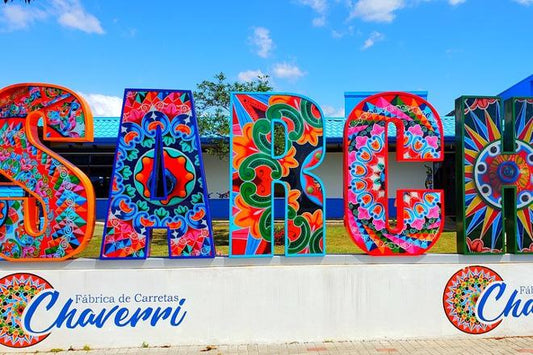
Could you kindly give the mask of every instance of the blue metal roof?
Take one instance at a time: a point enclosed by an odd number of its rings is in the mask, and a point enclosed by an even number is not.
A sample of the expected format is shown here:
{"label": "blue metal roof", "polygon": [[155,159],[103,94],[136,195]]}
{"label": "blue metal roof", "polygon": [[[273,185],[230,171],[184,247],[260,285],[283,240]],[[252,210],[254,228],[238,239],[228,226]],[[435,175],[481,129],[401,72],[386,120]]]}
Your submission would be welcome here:
{"label": "blue metal roof", "polygon": [[513,97],[533,96],[533,75],[530,75],[499,94],[498,94],[503,100]]}
{"label": "blue metal roof", "polygon": [[[106,144],[115,144],[119,129],[120,117],[94,117],[94,133],[95,143]],[[325,128],[327,143],[341,143],[343,139],[343,133],[345,121],[345,117],[325,117]],[[446,143],[453,143],[455,139],[455,117],[441,117],[443,124],[445,139]],[[393,138],[396,136],[396,129],[394,125],[390,125],[389,135]],[[212,142],[215,137],[211,136],[203,136],[201,140],[204,143]]]}
{"label": "blue metal roof", "polygon": [[120,121],[120,117],[94,117],[94,137],[99,139],[102,138],[113,138],[116,140],[118,134]]}
{"label": "blue metal roof", "polygon": [[[325,126],[327,143],[341,143],[343,139],[343,133],[345,121],[345,118],[339,117],[326,117],[326,122]],[[453,143],[455,140],[455,117],[441,117],[443,125],[444,134],[446,143]],[[389,128],[389,136],[394,142],[396,135],[396,126],[390,123]]]}

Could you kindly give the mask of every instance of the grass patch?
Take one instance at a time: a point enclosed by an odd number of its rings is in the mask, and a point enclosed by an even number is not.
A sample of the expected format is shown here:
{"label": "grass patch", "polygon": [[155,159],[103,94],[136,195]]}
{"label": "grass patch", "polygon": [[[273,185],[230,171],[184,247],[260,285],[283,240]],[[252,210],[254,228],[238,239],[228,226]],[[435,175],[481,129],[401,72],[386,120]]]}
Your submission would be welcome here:
{"label": "grass patch", "polygon": [[[343,224],[339,222],[328,222],[326,229],[326,248],[327,254],[363,254],[362,250],[353,243],[346,230]],[[227,222],[213,222],[213,230],[216,250],[218,255],[228,256],[229,246],[229,228]],[[437,243],[430,249],[429,253],[457,253],[456,240],[456,236],[455,232],[443,232]],[[168,248],[165,230],[154,230],[151,245],[151,257],[164,257],[168,256]],[[103,229],[102,224],[96,224],[94,234],[86,249],[78,257],[91,258],[99,258],[100,252]],[[275,245],[275,254],[284,254],[284,246],[279,246]]]}

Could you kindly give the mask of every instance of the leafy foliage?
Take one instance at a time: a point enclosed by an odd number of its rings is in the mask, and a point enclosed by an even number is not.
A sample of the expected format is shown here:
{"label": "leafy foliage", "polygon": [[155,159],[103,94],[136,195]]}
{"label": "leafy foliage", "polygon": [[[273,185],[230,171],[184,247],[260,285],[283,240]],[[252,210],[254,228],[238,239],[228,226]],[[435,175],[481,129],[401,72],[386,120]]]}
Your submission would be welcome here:
{"label": "leafy foliage", "polygon": [[264,92],[271,91],[273,88],[270,84],[268,75],[262,75],[251,81],[243,82],[229,82],[225,74],[221,72],[215,75],[213,81],[205,80],[197,85],[197,89],[194,93],[195,105],[197,112],[199,129],[202,136],[211,136],[214,142],[206,149],[208,153],[223,159],[227,158],[229,154],[229,140],[230,92]]}

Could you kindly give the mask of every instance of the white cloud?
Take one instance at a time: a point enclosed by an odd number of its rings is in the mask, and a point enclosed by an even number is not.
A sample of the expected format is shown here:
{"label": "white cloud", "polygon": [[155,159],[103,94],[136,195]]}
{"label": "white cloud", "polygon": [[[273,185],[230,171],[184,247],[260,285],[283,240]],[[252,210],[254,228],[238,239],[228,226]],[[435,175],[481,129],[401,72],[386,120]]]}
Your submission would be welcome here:
{"label": "white cloud", "polygon": [[334,30],[332,30],[331,32],[331,36],[334,38],[341,38],[345,35],[343,34],[345,33]]}
{"label": "white cloud", "polygon": [[8,5],[3,5],[0,17],[1,15],[2,20],[5,24],[4,30],[13,31],[27,28],[30,25],[35,21],[43,19],[47,17],[46,12],[36,9],[32,10],[29,6],[23,6],[16,4],[10,4]]}
{"label": "white cloud", "polygon": [[513,0],[516,2],[522,5],[527,5],[525,6],[533,5],[533,0]]}
{"label": "white cloud", "polygon": [[313,26],[317,27],[321,27],[325,26],[326,22],[326,20],[325,16],[321,16],[313,19],[312,22]]}
{"label": "white cloud", "polygon": [[[405,7],[414,7],[423,2],[430,2],[435,0],[346,0],[346,3],[349,10],[349,15],[348,20],[355,18],[360,18],[365,21],[372,22],[381,22],[390,23],[395,19],[397,11]],[[466,0],[446,0],[451,6],[456,6],[466,2]],[[512,0],[524,4],[533,4],[533,0]]]}
{"label": "white cloud", "polygon": [[88,94],[80,93],[85,98],[91,109],[93,116],[114,117],[120,116],[121,114],[123,99],[120,97],[114,96],[110,96],[99,94]]}
{"label": "white cloud", "polygon": [[[342,38],[346,36],[352,36],[354,33],[354,28],[351,24],[350,26],[348,26],[347,30],[332,30],[331,32],[331,36],[336,39],[338,39]],[[362,33],[359,33],[360,31],[356,31],[359,32],[356,34],[360,35]]]}
{"label": "white cloud", "polygon": [[278,63],[274,65],[273,72],[274,76],[280,78],[292,80],[296,80],[302,77],[306,74],[297,66],[292,64],[286,63]]}
{"label": "white cloud", "polygon": [[87,33],[92,33],[103,34],[105,33],[98,19],[93,15],[85,11],[85,10],[78,0],[54,0],[54,3],[59,10],[59,14],[58,21],[62,26],[77,29]]}
{"label": "white cloud", "polygon": [[270,31],[263,27],[255,27],[254,30],[253,35],[249,37],[250,42],[256,47],[256,54],[264,58],[268,57],[274,46],[274,44],[270,36]]}
{"label": "white cloud", "polygon": [[385,37],[382,33],[375,31],[370,34],[370,35],[365,41],[362,47],[362,50],[365,50],[375,45],[375,43],[384,39]]}
{"label": "white cloud", "polygon": [[395,12],[405,6],[404,0],[358,0],[352,7],[349,17],[351,19],[357,17],[370,22],[392,22],[395,17]]}
{"label": "white cloud", "polygon": [[242,82],[246,82],[255,80],[256,79],[260,76],[262,76],[267,75],[260,70],[258,69],[256,70],[249,70],[241,72],[238,73],[238,80]]}
{"label": "white cloud", "polygon": [[322,107],[323,112],[325,117],[343,117],[345,116],[345,112],[344,108],[336,108],[332,106],[326,105]]}
{"label": "white cloud", "polygon": [[13,31],[27,28],[36,21],[44,20],[50,17],[56,19],[61,26],[76,29],[88,33],[104,34],[105,33],[99,21],[96,17],[85,10],[79,0],[53,0],[45,4],[33,3],[29,6],[23,6],[16,4],[7,4],[2,7],[0,15],[0,23],[3,23],[2,30],[7,31]]}
{"label": "white cloud", "polygon": [[320,14],[324,13],[326,11],[327,7],[327,1],[325,0],[299,0],[299,3],[310,7],[316,12]]}
{"label": "white cloud", "polygon": [[321,27],[325,26],[326,22],[326,16],[325,16],[328,5],[327,4],[327,0],[298,0],[299,3],[303,5],[308,6],[319,16],[313,18],[312,22],[313,26],[317,27]]}

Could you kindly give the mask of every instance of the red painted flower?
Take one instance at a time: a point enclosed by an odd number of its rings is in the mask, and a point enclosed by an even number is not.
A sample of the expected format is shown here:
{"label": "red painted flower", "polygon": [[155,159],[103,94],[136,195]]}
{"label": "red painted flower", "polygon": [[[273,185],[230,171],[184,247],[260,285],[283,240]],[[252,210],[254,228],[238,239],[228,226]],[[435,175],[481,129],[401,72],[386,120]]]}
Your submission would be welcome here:
{"label": "red painted flower", "polygon": [[480,109],[484,110],[490,105],[496,102],[496,100],[494,99],[485,99],[479,98],[481,99],[475,99],[473,103],[470,107],[471,110]]}
{"label": "red painted flower", "polygon": [[499,250],[495,249],[490,250],[492,249],[484,246],[484,243],[482,239],[475,239],[471,240],[471,239],[467,237],[467,243],[468,247],[471,252],[480,253],[495,252],[499,252]]}

